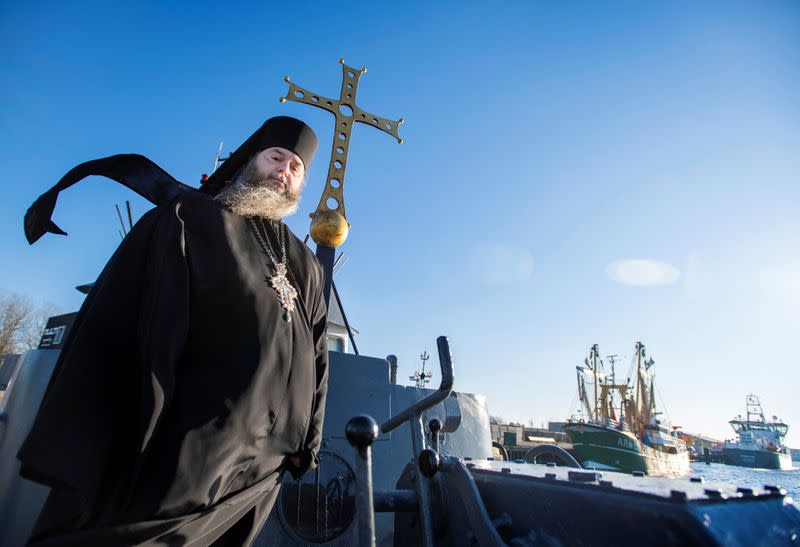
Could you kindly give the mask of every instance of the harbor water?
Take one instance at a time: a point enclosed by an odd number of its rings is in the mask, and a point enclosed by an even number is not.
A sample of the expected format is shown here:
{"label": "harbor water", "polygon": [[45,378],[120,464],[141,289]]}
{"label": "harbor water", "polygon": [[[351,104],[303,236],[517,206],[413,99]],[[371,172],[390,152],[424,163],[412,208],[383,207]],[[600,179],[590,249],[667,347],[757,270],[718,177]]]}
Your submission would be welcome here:
{"label": "harbor water", "polygon": [[762,487],[766,485],[774,485],[782,487],[795,502],[800,503],[800,468],[798,462],[793,462],[795,466],[790,470],[780,470],[758,469],[721,464],[717,463],[707,464],[700,462],[692,462],[691,467],[693,476],[699,476],[710,482],[722,482],[744,487]]}

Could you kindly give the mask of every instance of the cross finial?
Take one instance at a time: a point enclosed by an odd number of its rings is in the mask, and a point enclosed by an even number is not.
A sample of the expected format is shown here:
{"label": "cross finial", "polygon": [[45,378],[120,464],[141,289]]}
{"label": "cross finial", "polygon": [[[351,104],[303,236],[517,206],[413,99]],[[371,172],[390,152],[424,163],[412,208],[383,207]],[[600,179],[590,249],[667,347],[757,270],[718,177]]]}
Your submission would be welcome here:
{"label": "cross finial", "polygon": [[280,99],[281,102],[289,101],[298,102],[318,107],[333,114],[336,122],[326,185],[316,211],[310,215],[312,219],[311,235],[316,243],[336,248],[345,241],[350,225],[347,223],[343,192],[351,132],[354,125],[359,122],[369,125],[393,136],[400,143],[404,142],[397,132],[404,119],[393,120],[377,116],[361,109],[356,103],[357,88],[360,77],[366,72],[366,68],[356,69],[345,64],[343,59],[339,59],[342,66],[342,84],[339,99],[330,99],[305,89],[293,83],[288,76],[284,80],[290,85],[286,96]]}

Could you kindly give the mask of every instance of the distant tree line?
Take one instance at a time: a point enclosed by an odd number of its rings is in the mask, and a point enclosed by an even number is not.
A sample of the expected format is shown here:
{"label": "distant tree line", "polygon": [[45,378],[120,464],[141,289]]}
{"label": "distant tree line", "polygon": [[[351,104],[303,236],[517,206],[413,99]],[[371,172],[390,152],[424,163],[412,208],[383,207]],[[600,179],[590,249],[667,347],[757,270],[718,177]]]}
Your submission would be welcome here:
{"label": "distant tree line", "polygon": [[48,318],[54,313],[54,307],[50,305],[36,305],[28,298],[21,295],[0,290],[0,355],[21,353],[30,349],[36,348]]}

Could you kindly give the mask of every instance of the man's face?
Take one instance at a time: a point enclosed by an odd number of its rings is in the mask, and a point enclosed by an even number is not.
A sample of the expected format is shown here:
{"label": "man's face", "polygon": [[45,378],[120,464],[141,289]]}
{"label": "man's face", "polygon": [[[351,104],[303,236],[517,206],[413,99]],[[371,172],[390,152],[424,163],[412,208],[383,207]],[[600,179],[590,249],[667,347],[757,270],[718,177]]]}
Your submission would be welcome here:
{"label": "man's face", "polygon": [[289,150],[279,147],[273,147],[264,150],[250,160],[235,181],[222,190],[215,198],[236,214],[247,217],[260,217],[278,220],[292,214],[297,210],[304,181],[305,169],[300,157]]}
{"label": "man's face", "polygon": [[302,189],[305,172],[305,167],[300,157],[292,151],[279,147],[271,147],[262,151],[253,158],[251,166],[259,183],[267,186],[293,200],[298,198]]}

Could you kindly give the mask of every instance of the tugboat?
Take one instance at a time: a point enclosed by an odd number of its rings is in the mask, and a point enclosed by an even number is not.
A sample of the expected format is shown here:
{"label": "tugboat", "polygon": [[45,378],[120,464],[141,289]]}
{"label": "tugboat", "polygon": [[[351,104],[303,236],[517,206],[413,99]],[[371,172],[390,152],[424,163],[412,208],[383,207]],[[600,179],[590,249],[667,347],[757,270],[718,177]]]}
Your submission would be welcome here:
{"label": "tugboat", "polygon": [[[580,413],[586,415],[588,419],[572,416],[563,427],[573,445],[573,454],[583,467],[631,473],[640,473],[657,476],[683,476],[689,472],[689,454],[685,442],[680,439],[667,421],[661,418],[662,414],[656,410],[654,376],[651,369],[655,361],[651,358],[645,361],[646,353],[644,343],[636,342],[635,375],[634,385],[616,383],[612,360],[612,374],[608,378],[603,371],[597,344],[593,345],[584,367],[576,367],[578,379],[578,396],[580,400]],[[588,399],[587,384],[593,385],[593,400]]]}
{"label": "tugboat", "polygon": [[742,420],[741,416],[728,422],[739,438],[735,441],[727,441],[724,446],[722,452],[723,463],[733,465],[756,468],[787,470],[792,468],[792,461],[790,449],[784,444],[783,440],[788,430],[788,425],[779,420],[775,415],[772,422],[766,422],[759,398],[755,395],[749,394],[746,399],[746,420]]}

